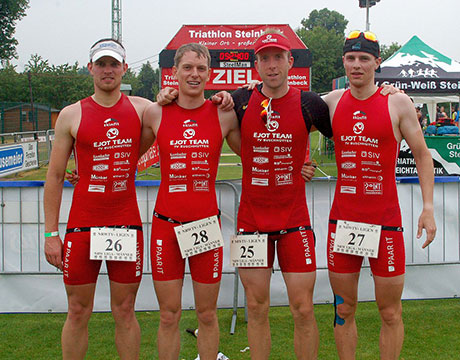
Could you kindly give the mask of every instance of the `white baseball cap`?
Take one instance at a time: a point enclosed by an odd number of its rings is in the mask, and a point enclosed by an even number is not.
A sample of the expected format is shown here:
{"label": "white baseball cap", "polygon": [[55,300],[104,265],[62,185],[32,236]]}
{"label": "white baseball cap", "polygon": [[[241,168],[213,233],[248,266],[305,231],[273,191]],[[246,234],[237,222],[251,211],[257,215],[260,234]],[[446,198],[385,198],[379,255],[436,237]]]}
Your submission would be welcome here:
{"label": "white baseball cap", "polygon": [[92,62],[96,61],[102,57],[109,56],[115,59],[120,62],[124,62],[126,58],[126,52],[124,48],[120,44],[115,41],[111,39],[106,39],[101,41],[100,41],[93,45],[90,50],[89,55],[90,61]]}

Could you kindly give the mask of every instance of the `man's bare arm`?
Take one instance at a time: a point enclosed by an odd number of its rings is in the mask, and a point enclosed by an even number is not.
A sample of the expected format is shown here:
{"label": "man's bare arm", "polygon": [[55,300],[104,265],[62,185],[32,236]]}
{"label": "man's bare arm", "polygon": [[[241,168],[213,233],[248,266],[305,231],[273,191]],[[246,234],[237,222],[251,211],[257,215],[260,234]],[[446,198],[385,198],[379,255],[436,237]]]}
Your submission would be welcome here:
{"label": "man's bare arm", "polygon": [[[45,232],[52,232],[58,230],[60,209],[62,196],[62,191],[67,162],[71,153],[74,142],[72,134],[72,127],[75,121],[79,121],[81,115],[79,102],[70,106],[62,110],[56,123],[55,132],[55,139],[54,141],[44,188],[44,203],[45,225]],[[45,238],[45,255],[48,262],[54,266],[62,270],[62,243],[59,236]]]}

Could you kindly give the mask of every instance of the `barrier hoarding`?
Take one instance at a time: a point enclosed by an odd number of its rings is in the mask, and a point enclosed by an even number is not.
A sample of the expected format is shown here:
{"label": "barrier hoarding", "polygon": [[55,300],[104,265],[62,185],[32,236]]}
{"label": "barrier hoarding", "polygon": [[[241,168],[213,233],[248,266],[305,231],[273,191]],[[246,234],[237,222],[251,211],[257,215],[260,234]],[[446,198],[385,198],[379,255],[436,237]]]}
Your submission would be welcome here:
{"label": "barrier hoarding", "polygon": [[31,141],[33,142],[19,143],[12,145],[0,146],[0,177],[12,174],[21,171],[34,169],[39,167],[38,154],[38,141]]}

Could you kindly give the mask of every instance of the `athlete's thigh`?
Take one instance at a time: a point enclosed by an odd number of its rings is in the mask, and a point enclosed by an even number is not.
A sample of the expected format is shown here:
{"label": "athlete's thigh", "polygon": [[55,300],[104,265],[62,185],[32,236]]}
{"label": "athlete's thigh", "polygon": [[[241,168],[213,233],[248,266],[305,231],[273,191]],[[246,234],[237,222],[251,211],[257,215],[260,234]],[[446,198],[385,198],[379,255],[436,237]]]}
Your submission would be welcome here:
{"label": "athlete's thigh", "polygon": [[353,273],[340,273],[334,272],[329,270],[329,279],[333,293],[335,297],[335,300],[339,299],[338,305],[340,305],[340,302],[344,302],[348,304],[356,304],[358,295],[359,272]]}
{"label": "athlete's thigh", "polygon": [[222,267],[223,249],[224,248],[221,247],[199,254],[192,256],[188,258],[191,275],[194,282],[206,284],[212,284],[219,283],[221,279],[222,271]]}
{"label": "athlete's thigh", "polygon": [[152,277],[154,281],[165,281],[183,279],[185,267],[185,260],[182,258],[174,229],[176,225],[154,217],[152,225],[151,244]]}
{"label": "athlete's thigh", "polygon": [[111,302],[112,306],[124,306],[128,305],[134,310],[135,301],[140,282],[128,283],[121,283],[114,281],[110,281],[110,290]]}
{"label": "athlete's thigh", "polygon": [[180,311],[181,307],[182,290],[183,284],[183,279],[175,279],[177,280],[158,281],[154,279],[154,286],[155,292],[159,305],[161,311],[167,311],[176,312]]}
{"label": "athlete's thigh", "polygon": [[270,282],[272,271],[272,269],[268,268],[239,268],[238,272],[243,285],[245,289],[246,295],[249,300],[254,299],[259,302],[263,302],[269,299],[270,291]]}
{"label": "athlete's thigh", "polygon": [[291,272],[298,273],[314,272],[316,269],[315,242],[314,234],[312,230],[303,230],[301,231],[297,231],[279,236],[279,240],[277,242],[277,254],[280,267],[283,273]]}
{"label": "athlete's thigh", "polygon": [[288,296],[290,304],[293,305],[307,304],[312,307],[313,303],[313,294],[316,278],[316,270],[311,272],[306,272],[302,273],[296,272],[283,272],[283,276],[287,289]]}
{"label": "athlete's thigh", "polygon": [[64,283],[68,285],[82,285],[96,283],[102,261],[100,260],[90,260],[90,231],[86,232],[76,232],[66,234],[64,241],[63,254],[63,273]]}
{"label": "athlete's thigh", "polygon": [[401,275],[393,277],[383,277],[374,275],[375,293],[376,299],[379,309],[392,307],[395,308],[399,308],[402,294],[404,286],[404,281],[405,275]]}
{"label": "athlete's thigh", "polygon": [[220,286],[220,282],[210,284],[193,281],[194,296],[196,311],[201,312],[212,310],[216,310],[217,306],[217,302],[219,291]]}
{"label": "athlete's thigh", "polygon": [[364,258],[361,256],[352,255],[335,252],[333,251],[336,232],[336,224],[331,224],[330,222],[329,227],[327,245],[327,253],[328,267],[329,271],[336,273],[348,274],[360,272],[362,264]]}
{"label": "athlete's thigh", "polygon": [[373,258],[369,258],[371,269],[374,275],[384,277],[393,277],[403,275],[405,272],[405,251],[403,233],[399,231],[394,231],[382,230],[380,239],[378,257],[377,259]]}
{"label": "athlete's thigh", "polygon": [[107,261],[106,264],[108,272],[109,278],[111,281],[123,284],[139,283],[142,279],[143,261],[143,250],[144,244],[143,237],[143,233],[141,230],[137,230],[136,239],[136,261]]}

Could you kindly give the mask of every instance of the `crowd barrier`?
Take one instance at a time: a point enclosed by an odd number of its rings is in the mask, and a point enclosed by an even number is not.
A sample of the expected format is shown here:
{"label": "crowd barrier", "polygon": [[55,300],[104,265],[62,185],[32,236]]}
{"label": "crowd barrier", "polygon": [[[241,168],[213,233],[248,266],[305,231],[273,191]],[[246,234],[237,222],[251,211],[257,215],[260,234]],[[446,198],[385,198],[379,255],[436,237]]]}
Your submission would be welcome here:
{"label": "crowd barrier", "polygon": [[[0,312],[66,312],[67,306],[61,273],[47,263],[43,252],[44,238],[43,181],[2,181],[0,186]],[[410,178],[399,179],[397,185],[403,217],[407,269],[406,282],[403,299],[418,299],[456,297],[460,291],[460,279],[458,275],[460,268],[460,183],[458,177],[436,178],[434,193],[435,216],[438,229],[435,241],[426,249],[421,248],[425,238],[416,239],[418,217],[422,208],[421,192],[418,182]],[[307,198],[312,224],[317,238],[316,249],[318,270],[314,298],[314,303],[325,303],[334,302],[327,276],[326,247],[328,213],[333,200],[335,180],[331,178],[315,179],[306,185]],[[224,254],[224,272],[218,304],[221,308],[233,308],[235,316],[238,307],[244,306],[244,294],[235,269],[229,265],[229,239],[235,230],[240,190],[240,181],[218,181],[216,188],[219,205],[222,212],[222,228],[225,241]],[[154,294],[151,276],[150,241],[152,213],[160,181],[136,181],[137,196],[144,230],[144,271],[135,310],[158,310],[158,305]],[[275,271],[272,277],[271,305],[287,305],[287,295],[282,277],[275,261]],[[107,277],[104,266],[97,286],[94,310],[99,311],[109,311],[109,291]],[[359,300],[374,300],[372,276],[366,260],[359,287]],[[73,188],[67,183],[63,191],[59,230],[61,234],[65,233],[65,224],[71,204]],[[183,308],[188,309],[194,306],[192,287],[190,276],[186,275],[184,283]]]}

